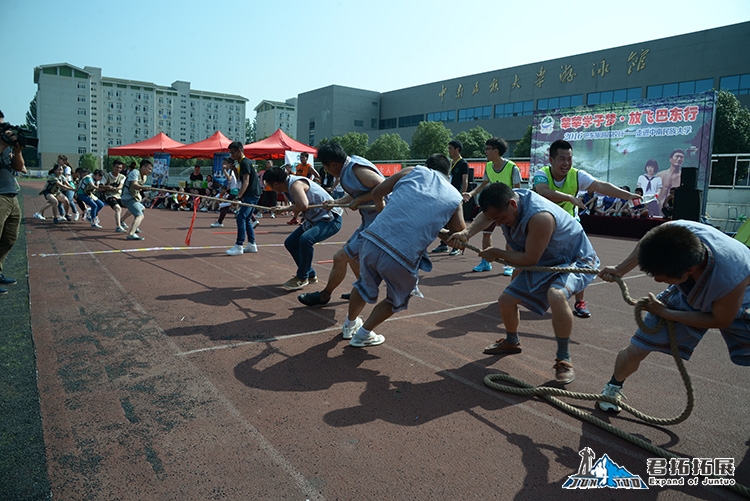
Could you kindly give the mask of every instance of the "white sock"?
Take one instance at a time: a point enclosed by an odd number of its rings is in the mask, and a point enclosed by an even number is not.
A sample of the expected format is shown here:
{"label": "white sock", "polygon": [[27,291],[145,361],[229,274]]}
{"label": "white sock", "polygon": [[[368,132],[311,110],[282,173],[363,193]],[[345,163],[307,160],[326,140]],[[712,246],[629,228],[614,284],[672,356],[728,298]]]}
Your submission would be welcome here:
{"label": "white sock", "polygon": [[355,336],[361,339],[367,339],[370,337],[371,331],[364,329],[364,327],[360,327]]}

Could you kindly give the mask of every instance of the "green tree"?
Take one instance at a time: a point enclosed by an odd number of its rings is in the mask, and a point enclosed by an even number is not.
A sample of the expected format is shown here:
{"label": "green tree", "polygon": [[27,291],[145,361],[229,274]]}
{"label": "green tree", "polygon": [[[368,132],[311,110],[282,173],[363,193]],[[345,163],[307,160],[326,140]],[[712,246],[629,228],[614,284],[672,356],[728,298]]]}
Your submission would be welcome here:
{"label": "green tree", "polygon": [[369,136],[365,133],[349,132],[342,136],[334,136],[331,141],[339,143],[343,147],[347,154],[351,155],[366,156],[369,142]]}
{"label": "green tree", "polygon": [[252,122],[247,117],[245,120],[245,143],[247,144],[251,143],[256,142],[256,133],[257,119],[253,119]]}
{"label": "green tree", "polygon": [[[733,94],[724,90],[719,90],[718,95],[715,123],[713,147],[712,154],[731,153],[750,153],[750,110],[741,104]],[[713,165],[710,183],[718,185],[733,185],[735,181],[734,177],[734,158],[722,157]],[[738,163],[737,178],[740,179],[747,175],[748,169],[746,162]]]}
{"label": "green tree", "polygon": [[442,153],[447,155],[447,147],[448,143],[452,138],[452,132],[441,122],[420,122],[412,137],[411,150],[412,158],[421,159],[425,159],[435,153]]}
{"label": "green tree", "polygon": [[367,152],[367,158],[370,160],[404,160],[410,158],[410,149],[408,144],[396,133],[384,133],[376,139],[370,146]]}
{"label": "green tree", "polygon": [[513,151],[512,156],[517,157],[530,157],[531,144],[532,136],[532,127],[533,126],[529,125],[526,130],[522,139],[517,142]]}
{"label": "green tree", "polygon": [[79,166],[86,169],[90,171],[94,171],[94,170],[99,168],[99,158],[95,154],[91,153],[85,153],[80,156],[79,162]]}
{"label": "green tree", "polygon": [[37,102],[36,95],[30,103],[29,109],[26,113],[25,118],[26,122],[23,127],[32,131],[34,137],[37,137]]}
{"label": "green tree", "polygon": [[485,156],[485,142],[493,136],[479,125],[467,131],[463,131],[456,135],[456,139],[460,140],[463,146],[462,155],[465,158],[479,158]]}

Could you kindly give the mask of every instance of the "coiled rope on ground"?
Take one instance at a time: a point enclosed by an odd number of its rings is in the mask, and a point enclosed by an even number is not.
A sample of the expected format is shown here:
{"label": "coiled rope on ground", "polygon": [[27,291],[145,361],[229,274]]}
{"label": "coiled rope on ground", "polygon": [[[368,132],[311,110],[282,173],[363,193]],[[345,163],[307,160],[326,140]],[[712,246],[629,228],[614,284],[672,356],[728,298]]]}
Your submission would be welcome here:
{"label": "coiled rope on ground", "polygon": [[[632,298],[626,285],[620,277],[613,277],[620,288],[624,301],[634,307],[635,319],[640,329],[647,334],[656,334],[666,325],[668,330],[670,349],[685,387],[687,399],[686,406],[682,413],[673,418],[661,418],[650,416],[612,397],[600,394],[574,392],[553,387],[537,387],[506,374],[490,374],[484,377],[484,385],[496,390],[517,395],[540,397],[570,414],[594,425],[661,457],[668,459],[681,457],[631,434],[557,398],[562,397],[590,401],[603,401],[617,405],[638,419],[648,424],[667,426],[678,424],[686,420],[690,415],[694,406],[694,390],[688,373],[679,352],[673,323],[661,318],[654,327],[647,327],[642,319],[641,312],[650,299],[646,297],[636,300]],[[559,273],[574,273],[599,274],[600,270],[592,268],[533,266],[516,266],[519,270]],[[750,499],[750,488],[738,483],[724,486]],[[480,249],[464,242],[461,244],[466,248],[479,253]],[[501,385],[495,381],[502,381],[511,383],[516,386]],[[514,266],[510,263],[497,259],[500,264]]]}

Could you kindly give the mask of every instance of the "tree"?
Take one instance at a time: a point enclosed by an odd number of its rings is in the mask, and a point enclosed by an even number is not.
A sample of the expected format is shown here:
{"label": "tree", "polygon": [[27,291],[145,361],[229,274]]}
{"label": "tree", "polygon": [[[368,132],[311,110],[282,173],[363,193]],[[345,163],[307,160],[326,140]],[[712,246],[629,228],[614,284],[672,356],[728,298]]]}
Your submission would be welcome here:
{"label": "tree", "polygon": [[396,133],[384,133],[376,139],[370,146],[367,152],[367,158],[370,160],[404,160],[410,158],[410,149],[408,144]]}
{"label": "tree", "polygon": [[485,149],[486,141],[493,136],[479,125],[467,131],[463,131],[456,135],[456,139],[460,140],[463,147],[462,156],[466,158],[477,158],[485,156]]}
{"label": "tree", "polygon": [[532,136],[532,127],[533,126],[529,125],[526,130],[522,139],[517,142],[514,149],[512,156],[517,157],[530,157],[531,144]]}
{"label": "tree", "polygon": [[342,136],[334,136],[331,141],[339,143],[343,147],[347,154],[352,155],[365,156],[367,152],[369,141],[368,134],[355,132],[349,132]]}
{"label": "tree", "polygon": [[[750,153],[750,110],[741,104],[733,94],[722,89],[718,93],[712,154],[731,153]],[[733,185],[735,181],[734,176],[734,158],[723,157],[713,166],[710,183],[718,185]],[[737,165],[737,178],[741,179],[746,175],[748,170],[747,163],[742,162]]]}
{"label": "tree", "polygon": [[79,166],[88,170],[92,172],[96,169],[100,168],[99,165],[99,158],[95,154],[91,153],[85,153],[80,156],[79,162]]}
{"label": "tree", "polygon": [[452,132],[441,122],[420,122],[412,137],[411,150],[412,158],[425,159],[435,153],[440,153],[447,154],[447,146],[452,137]]}
{"label": "tree", "polygon": [[23,127],[32,131],[34,137],[37,137],[37,106],[36,95],[30,103],[29,108],[25,116],[26,122]]}
{"label": "tree", "polygon": [[247,117],[245,120],[245,143],[247,144],[251,143],[256,142],[256,133],[257,119],[253,119],[252,122]]}

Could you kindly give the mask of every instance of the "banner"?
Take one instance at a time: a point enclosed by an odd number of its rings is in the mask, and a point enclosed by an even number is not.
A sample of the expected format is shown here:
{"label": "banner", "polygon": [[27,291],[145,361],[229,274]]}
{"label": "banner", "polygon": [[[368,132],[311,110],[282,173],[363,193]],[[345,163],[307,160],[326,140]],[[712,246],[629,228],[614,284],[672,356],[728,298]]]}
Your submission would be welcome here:
{"label": "banner", "polygon": [[225,158],[229,158],[230,156],[229,152],[223,152],[221,153],[214,153],[212,169],[212,173],[213,179],[217,182],[222,185],[226,185],[226,179],[224,176],[222,166],[223,168],[223,162]]}
{"label": "banner", "polygon": [[152,175],[152,184],[158,187],[162,187],[168,185],[169,175],[170,154],[166,153],[158,152],[154,154],[153,168]]}
{"label": "banner", "polygon": [[[285,151],[285,163],[292,166],[292,172],[296,174],[296,166],[301,163],[300,160],[300,152]],[[314,165],[314,156],[310,153],[308,157],[308,162],[310,165]]]}
{"label": "banner", "polygon": [[[627,186],[633,192],[638,185],[658,177],[662,188],[659,198],[664,201],[670,186],[679,187],[682,169],[695,166],[698,170],[697,188],[707,192],[717,92],[712,91],[698,94],[595,105],[553,110],[535,111],[533,116],[532,145],[530,159],[530,174],[532,179],[535,171],[549,164],[549,145],[556,140],[562,139],[571,143],[573,150],[573,167],[584,170],[602,181],[607,181],[620,187]],[[704,194],[702,204],[705,213],[706,198]]]}

